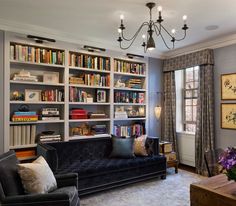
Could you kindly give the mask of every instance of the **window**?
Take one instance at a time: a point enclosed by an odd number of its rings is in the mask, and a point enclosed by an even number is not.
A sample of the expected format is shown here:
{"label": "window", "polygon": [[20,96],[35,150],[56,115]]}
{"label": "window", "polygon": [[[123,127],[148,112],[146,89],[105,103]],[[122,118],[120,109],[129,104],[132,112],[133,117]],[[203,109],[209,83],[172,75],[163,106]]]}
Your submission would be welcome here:
{"label": "window", "polygon": [[184,82],[183,89],[183,127],[184,131],[190,132],[194,132],[195,134],[196,129],[196,125],[197,105],[198,92],[199,78],[199,66],[195,66],[197,67],[193,67],[185,69],[183,73],[184,75],[184,79],[183,77]]}

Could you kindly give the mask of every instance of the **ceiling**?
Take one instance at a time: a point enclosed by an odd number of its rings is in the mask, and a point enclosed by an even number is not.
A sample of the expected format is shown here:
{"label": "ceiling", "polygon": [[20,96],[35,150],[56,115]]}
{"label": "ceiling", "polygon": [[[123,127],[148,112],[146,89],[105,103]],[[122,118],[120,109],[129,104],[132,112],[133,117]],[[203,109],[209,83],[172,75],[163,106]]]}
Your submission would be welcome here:
{"label": "ceiling", "polygon": [[[149,19],[148,11],[144,4],[150,1],[134,0],[41,0],[0,0],[0,29],[24,33],[36,34],[63,40],[103,47],[115,50],[119,50],[117,39],[117,28],[120,22],[119,17],[121,13],[125,15],[125,23],[127,35],[132,35],[143,21]],[[152,0],[163,7],[163,12],[164,24],[169,29],[176,28],[177,32],[177,36],[182,34],[182,17],[185,13],[188,17],[187,22],[190,28],[187,36],[185,40],[176,44],[176,50],[191,45],[216,39],[220,37],[236,33],[236,0],[158,0],[160,1]],[[160,39],[156,39],[156,46],[157,48],[146,55],[158,57],[168,52]],[[144,53],[140,45],[141,41],[141,36],[137,39],[137,43],[128,51],[135,53]],[[218,26],[218,30],[206,30],[205,27],[214,25]]]}

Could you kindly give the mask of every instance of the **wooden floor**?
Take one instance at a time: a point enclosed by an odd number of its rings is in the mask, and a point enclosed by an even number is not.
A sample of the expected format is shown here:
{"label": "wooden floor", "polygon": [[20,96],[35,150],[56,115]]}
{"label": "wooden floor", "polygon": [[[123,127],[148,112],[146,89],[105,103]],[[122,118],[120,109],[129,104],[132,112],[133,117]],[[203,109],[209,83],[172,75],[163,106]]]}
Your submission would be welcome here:
{"label": "wooden floor", "polygon": [[182,164],[181,165],[180,163],[178,168],[189,172],[196,173],[196,171],[195,167],[190,166]]}

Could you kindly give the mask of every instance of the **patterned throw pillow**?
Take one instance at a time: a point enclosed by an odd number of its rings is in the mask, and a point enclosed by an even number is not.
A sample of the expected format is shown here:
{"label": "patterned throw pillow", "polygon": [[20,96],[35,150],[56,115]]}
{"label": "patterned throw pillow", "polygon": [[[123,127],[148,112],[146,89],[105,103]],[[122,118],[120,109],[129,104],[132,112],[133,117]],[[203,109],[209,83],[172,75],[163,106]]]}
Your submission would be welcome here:
{"label": "patterned throw pillow", "polygon": [[22,183],[26,193],[42,194],[50,192],[56,189],[57,187],[57,183],[55,177],[45,159],[41,156],[32,163],[30,163],[18,164],[18,172],[21,178]]}
{"label": "patterned throw pillow", "polygon": [[145,145],[147,136],[145,135],[143,135],[139,137],[134,140],[134,154],[137,156],[148,156],[147,149],[146,151],[146,147]]}

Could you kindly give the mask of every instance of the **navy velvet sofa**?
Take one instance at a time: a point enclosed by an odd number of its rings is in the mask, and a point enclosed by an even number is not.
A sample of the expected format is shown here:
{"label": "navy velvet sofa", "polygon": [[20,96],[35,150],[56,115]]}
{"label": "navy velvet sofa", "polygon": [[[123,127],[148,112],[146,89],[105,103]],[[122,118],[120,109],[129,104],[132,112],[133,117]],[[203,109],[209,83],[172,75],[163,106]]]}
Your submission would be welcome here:
{"label": "navy velvet sofa", "polygon": [[138,157],[126,159],[116,158],[109,158],[112,148],[112,142],[111,138],[107,137],[108,138],[86,139],[66,142],[62,142],[42,144],[38,144],[37,150],[38,154],[44,156],[51,168],[55,174],[63,174],[71,172],[78,173],[78,191],[80,196],[89,194],[95,192],[144,180],[156,177],[166,178],[166,157],[159,155],[159,138],[148,137],[146,141],[146,145],[151,155],[144,157]]}

